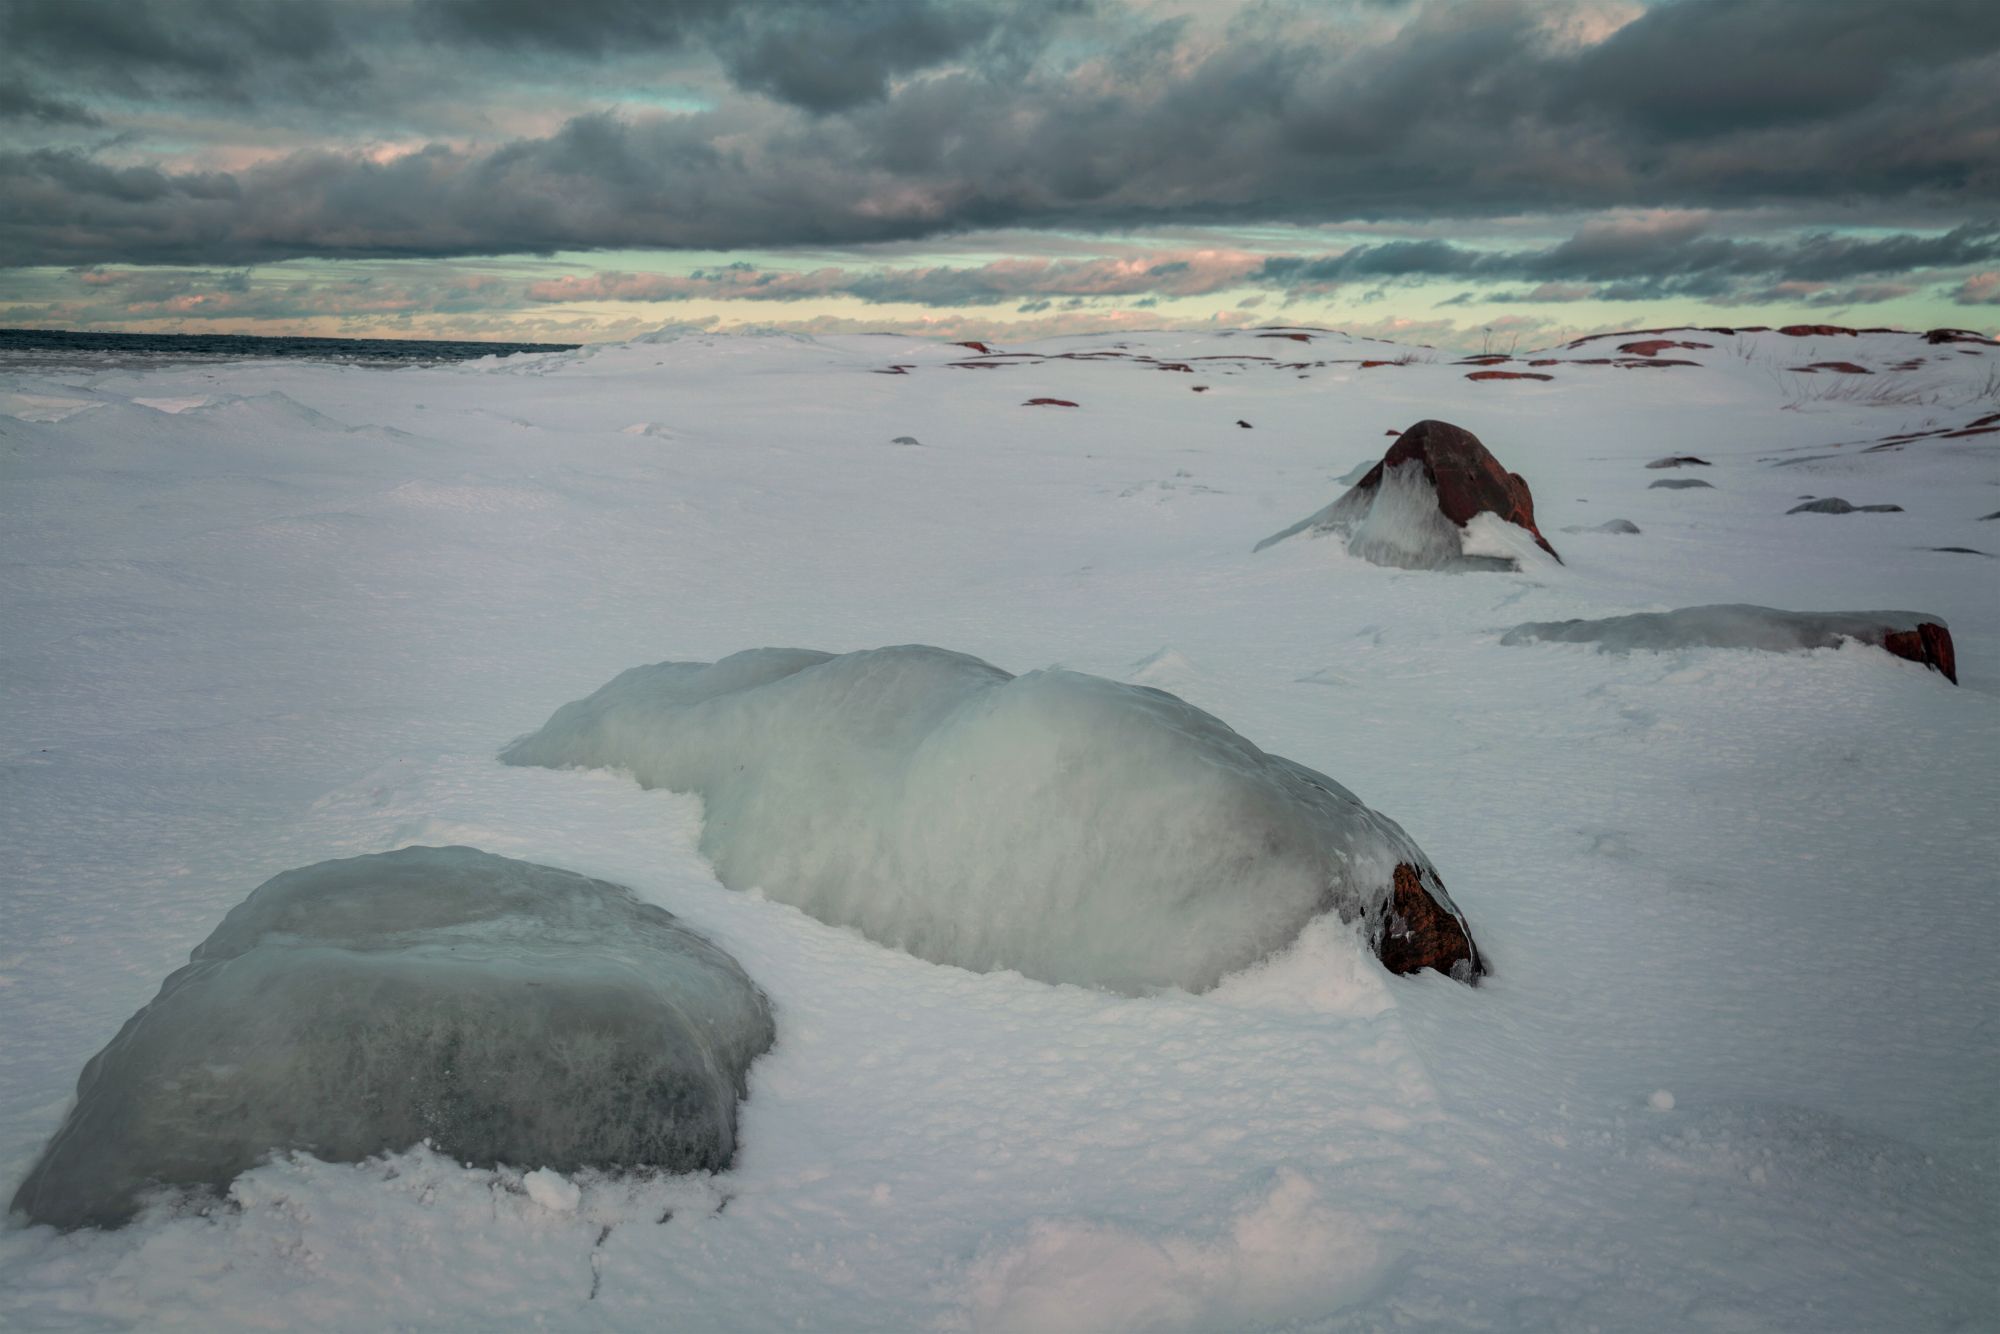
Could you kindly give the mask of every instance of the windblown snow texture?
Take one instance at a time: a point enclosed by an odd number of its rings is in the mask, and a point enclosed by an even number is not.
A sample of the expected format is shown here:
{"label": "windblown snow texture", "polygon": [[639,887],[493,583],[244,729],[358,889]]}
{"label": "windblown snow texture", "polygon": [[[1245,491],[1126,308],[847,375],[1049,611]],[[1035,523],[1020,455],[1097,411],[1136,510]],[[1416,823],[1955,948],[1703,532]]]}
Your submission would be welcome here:
{"label": "windblown snow texture", "polygon": [[351,1161],[425,1142],[463,1162],[572,1170],[586,1166],[713,1170],[729,1165],[747,1068],[775,1036],[766,1001],[730,956],[620,886],[463,847],[415,848],[306,866],[271,879],[237,907],[82,1072],[76,1104],[12,1201],[33,1220],[68,1227],[125,1223],[152,1186],[220,1188],[270,1153],[301,1149],[326,1160]]}
{"label": "windblown snow texture", "polygon": [[1410,934],[1455,937],[1454,957],[1437,965],[1469,981],[1480,965],[1432,865],[1403,830],[1325,776],[1260,750],[1213,717],[1162,691],[1053,668],[1016,677],[969,656],[920,645],[838,655],[792,649],[753,649],[713,663],[665,663],[629,670],[503,752],[508,764],[624,768],[644,786],[700,793],[707,806],[701,846],[726,886],[753,889],[933,962],[1132,992],[1168,985],[1200,990],[1291,943],[1309,919],[1330,911],[1361,922],[1391,968],[1436,952],[1427,937],[1411,955]]}

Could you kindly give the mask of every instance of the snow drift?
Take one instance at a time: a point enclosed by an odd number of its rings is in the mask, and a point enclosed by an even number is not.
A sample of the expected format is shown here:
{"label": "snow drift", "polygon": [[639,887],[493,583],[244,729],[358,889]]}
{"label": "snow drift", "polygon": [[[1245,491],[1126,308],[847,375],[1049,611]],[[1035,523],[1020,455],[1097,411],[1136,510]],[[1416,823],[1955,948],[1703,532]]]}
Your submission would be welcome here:
{"label": "snow drift", "polygon": [[418,848],[316,864],[273,877],[234,910],[84,1069],[72,1109],[12,1201],[33,1220],[66,1228],[127,1222],[151,1186],[222,1187],[271,1151],[300,1150],[337,1162],[428,1142],[459,1161],[575,1170],[586,1166],[713,1170],[733,1157],[736,1109],[750,1063],[775,1035],[766,1001],[730,956],[620,886],[463,847]]}
{"label": "snow drift", "polygon": [[1538,641],[1597,644],[1602,652],[1656,651],[1694,647],[1739,648],[1779,652],[1836,647],[1845,639],[1881,647],[1897,656],[1925,664],[1957,683],[1955,653],[1949,631],[1940,617],[1928,613],[1897,611],[1830,613],[1794,612],[1745,604],[1689,607],[1668,612],[1521,624],[1506,633],[1500,641],[1506,646]]}
{"label": "snow drift", "polygon": [[972,657],[931,647],[904,646],[840,655],[776,647],[742,652],[714,664],[670,662],[629,670],[503,752],[507,764],[624,768],[644,786],[699,793],[707,805],[701,845],[724,885],[765,894],[933,962],[1132,992],[1167,985],[1199,990],[1293,942],[1306,922],[1327,911],[1361,923],[1371,945],[1393,972],[1432,967],[1470,981],[1482,968],[1462,921],[1429,861],[1404,831],[1326,776],[1261,750],[1209,715],[1160,690],[1052,668],[1016,677]]}
{"label": "snow drift", "polygon": [[1531,492],[1522,476],[1507,472],[1473,434],[1444,421],[1425,420],[1406,430],[1352,488],[1320,511],[1256,544],[1257,552],[1301,532],[1342,534],[1351,553],[1381,566],[1453,571],[1518,569],[1533,547],[1560,561],[1536,525]]}

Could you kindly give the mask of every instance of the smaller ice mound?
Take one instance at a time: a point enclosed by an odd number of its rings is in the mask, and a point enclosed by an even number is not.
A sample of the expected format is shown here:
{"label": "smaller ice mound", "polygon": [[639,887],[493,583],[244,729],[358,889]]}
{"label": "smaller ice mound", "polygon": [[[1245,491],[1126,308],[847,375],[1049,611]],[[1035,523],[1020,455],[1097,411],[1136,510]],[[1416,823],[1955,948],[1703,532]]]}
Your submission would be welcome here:
{"label": "smaller ice mound", "polygon": [[1565,527],[1563,531],[1570,534],[1595,533],[1623,535],[1638,535],[1642,530],[1632,521],[1620,518],[1615,518],[1598,525],[1592,526],[1577,525]]}
{"label": "smaller ice mound", "polygon": [[14,1197],[12,1208],[61,1229],[126,1223],[153,1187],[221,1188],[271,1152],[304,1151],[329,1161],[353,1161],[425,1142],[456,1159],[485,1166],[723,1170],[734,1156],[736,1112],[751,1062],[773,1043],[768,1003],[731,957],[623,887],[465,847],[417,848],[315,864],[274,877],[237,906],[81,1073],[76,1103]]}
{"label": "smaller ice mound", "polygon": [[1412,427],[1344,494],[1322,510],[1256,544],[1257,552],[1302,532],[1343,536],[1350,553],[1376,564],[1399,568],[1454,571],[1519,569],[1533,547],[1560,561],[1535,524],[1532,495],[1524,478],[1506,471],[1474,435],[1448,423],[1426,420]]}
{"label": "smaller ice mound", "polygon": [[1663,479],[1652,482],[1648,489],[1667,489],[1671,490],[1688,489],[1714,489],[1711,483],[1700,479]]}
{"label": "smaller ice mound", "polygon": [[1529,623],[1516,626],[1501,638],[1504,646],[1535,642],[1594,643],[1603,652],[1662,651],[1698,647],[1748,649],[1783,652],[1837,647],[1845,639],[1871,645],[1938,671],[1956,684],[1955,651],[1948,628],[1939,616],[1907,611],[1830,612],[1794,612],[1745,604],[1723,604],[1588,620]]}
{"label": "smaller ice mound", "polygon": [[764,894],[932,962],[1133,993],[1171,985],[1197,991],[1291,944],[1309,921],[1328,912],[1360,924],[1368,944],[1393,972],[1433,968],[1469,981],[1482,971],[1477,953],[1433,866],[1404,831],[1328,777],[1260,750],[1214,717],[1163,691],[1054,668],[1016,677],[969,656],[920,645],[835,655],[795,649],[753,649],[713,663],[664,663],[628,671],[502,752],[507,764],[625,769],[643,786],[700,794],[706,806],[701,845],[723,885]]}

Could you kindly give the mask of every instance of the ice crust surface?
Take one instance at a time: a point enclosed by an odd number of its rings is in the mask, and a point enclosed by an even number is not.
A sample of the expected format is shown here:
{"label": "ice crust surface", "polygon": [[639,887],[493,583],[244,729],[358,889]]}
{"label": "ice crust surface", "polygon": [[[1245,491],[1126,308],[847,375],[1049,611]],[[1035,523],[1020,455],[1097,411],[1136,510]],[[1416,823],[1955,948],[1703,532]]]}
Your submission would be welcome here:
{"label": "ice crust surface", "polygon": [[1435,871],[1405,832],[1330,778],[1258,749],[1216,718],[1162,690],[1054,668],[1015,676],[967,655],[923,645],[835,655],[796,649],[749,649],[714,663],[662,663],[628,671],[502,753],[508,764],[623,769],[647,787],[700,794],[706,813],[701,845],[724,884],[765,894],[933,962],[1132,992],[1165,985],[1199,991],[1292,943],[1308,920],[1322,912],[1379,925],[1398,863],[1417,866],[1449,911]]}
{"label": "ice crust surface", "polygon": [[[769,997],[782,1038],[752,1065],[733,1166],[715,1175],[562,1174],[578,1198],[529,1163],[477,1168],[423,1147],[351,1164],[287,1153],[241,1173],[211,1209],[155,1204],[118,1230],[0,1227],[0,1323],[19,1330],[692,1329],[1302,1331],[1780,1331],[1959,1334],[1993,1324],[2000,1133],[1993,959],[2000,956],[2000,610],[1992,562],[1920,547],[1995,548],[2000,435],[1878,440],[1975,422],[1999,349],[1901,336],[1667,335],[1716,345],[1668,372],[1593,365],[1617,340],[1547,351],[1556,380],[1524,396],[1465,380],[1448,356],[1364,371],[1411,348],[1311,330],[1311,346],[1214,329],[1040,340],[1000,371],[951,370],[968,349],[895,336],[682,336],[495,363],[379,372],[298,362],[0,376],[0,1205],[62,1123],[81,1067],[252,888],[287,868],[413,845],[466,845],[624,885],[729,952]],[[499,765],[497,746],[631,665],[785,643],[837,649],[938,642],[1007,668],[1047,665],[1167,689],[1261,747],[1342,779],[1432,856],[1496,966],[1480,987],[1386,975],[1331,913],[1311,920],[1292,947],[1199,993],[1120,994],[934,965],[715,878],[701,798],[642,788],[621,773]],[[1338,540],[1251,545],[1336,495],[1335,478],[1424,416],[1459,422],[1531,482],[1543,531],[1626,517],[1643,537],[1577,537],[1518,572],[1455,579],[1358,560]],[[1961,688],[1871,647],[1787,653],[1502,646],[1508,627],[1722,603],[1796,609],[1925,608],[1952,626]],[[1802,399],[1788,367],[1833,358],[1876,367],[1882,402]],[[1782,516],[1808,492],[1906,507],[1878,522]],[[1709,493],[1646,490],[1648,460],[1693,451]]]}
{"label": "ice crust surface", "polygon": [[75,1105],[12,1203],[31,1220],[69,1227],[125,1223],[152,1187],[223,1188],[270,1153],[302,1151],[330,1161],[352,1161],[425,1143],[463,1162],[571,1171],[582,1167],[717,1171],[734,1157],[736,1110],[750,1064],[774,1039],[766,1001],[727,954],[621,887],[464,847],[415,848],[318,864],[275,877],[240,904],[82,1072]]}

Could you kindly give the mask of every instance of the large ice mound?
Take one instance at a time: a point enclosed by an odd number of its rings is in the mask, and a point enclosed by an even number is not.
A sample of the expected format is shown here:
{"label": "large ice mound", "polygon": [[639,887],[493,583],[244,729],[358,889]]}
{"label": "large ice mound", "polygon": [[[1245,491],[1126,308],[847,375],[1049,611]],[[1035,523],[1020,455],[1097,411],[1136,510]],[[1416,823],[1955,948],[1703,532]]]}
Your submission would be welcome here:
{"label": "large ice mound", "polygon": [[1737,648],[1781,652],[1834,647],[1846,639],[1884,648],[1892,654],[1927,665],[1956,683],[1954,645],[1943,619],[1928,613],[1901,611],[1832,612],[1795,612],[1746,604],[1724,604],[1586,620],[1526,623],[1509,630],[1500,641],[1507,646],[1539,641],[1596,644],[1601,651],[1666,650],[1693,647]]}
{"label": "large ice mound", "polygon": [[1310,918],[1329,911],[1361,924],[1370,944],[1394,972],[1434,967],[1469,981],[1481,970],[1476,951],[1434,868],[1404,831],[1326,776],[1260,750],[1217,719],[1162,691],[1053,668],[1016,677],[976,659],[933,647],[905,646],[839,655],[777,647],[742,652],[712,664],[676,661],[631,669],[502,752],[508,764],[623,768],[644,786],[698,793],[707,805],[701,845],[724,885],[763,893],[930,961],[1130,992],[1171,985],[1197,990],[1288,945]]}
{"label": "large ice mound", "polygon": [[768,1003],[729,955],[619,886],[465,847],[417,848],[315,864],[274,877],[237,906],[82,1072],[75,1105],[12,1201],[33,1220],[66,1228],[127,1222],[151,1186],[222,1187],[271,1151],[302,1150],[331,1161],[352,1161],[424,1142],[464,1162],[573,1170],[584,1167],[718,1170],[730,1164],[748,1065],[774,1041]]}

